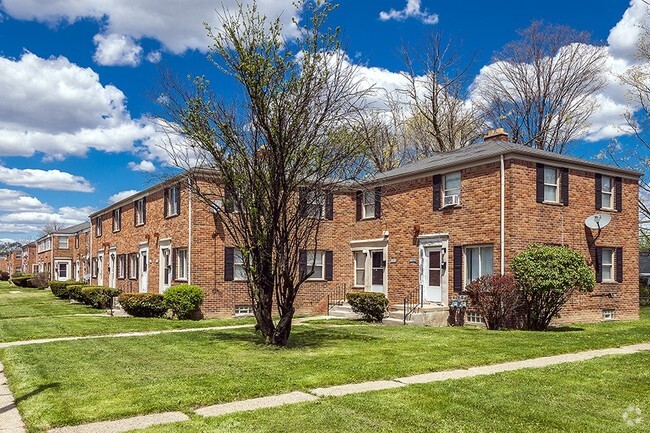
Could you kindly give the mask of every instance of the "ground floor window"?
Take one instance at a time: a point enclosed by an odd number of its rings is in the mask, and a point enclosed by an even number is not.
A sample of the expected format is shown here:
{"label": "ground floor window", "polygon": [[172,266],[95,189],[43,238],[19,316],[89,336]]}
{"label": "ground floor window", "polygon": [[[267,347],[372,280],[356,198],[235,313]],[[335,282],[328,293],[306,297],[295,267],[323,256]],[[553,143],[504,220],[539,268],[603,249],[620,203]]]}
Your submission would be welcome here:
{"label": "ground floor window", "polygon": [[602,320],[614,320],[615,318],[615,310],[613,309],[603,309],[602,312]]}
{"label": "ground floor window", "polygon": [[175,280],[187,280],[188,276],[188,252],[187,248],[179,248],[175,250]]}
{"label": "ground floor window", "polygon": [[355,273],[354,286],[361,287],[365,286],[365,276],[366,258],[366,254],[362,252],[354,252],[354,261]]}
{"label": "ground floor window", "polygon": [[493,246],[477,246],[465,247],[465,285],[469,284],[473,281],[485,275],[489,275],[493,274]]}
{"label": "ground floor window", "polygon": [[482,324],[483,322],[483,318],[481,314],[477,312],[473,311],[468,311],[465,318],[465,322],[469,324]]}
{"label": "ground floor window", "polygon": [[313,271],[312,275],[307,280],[320,280],[324,279],[324,275],[323,271],[324,267],[324,251],[307,251],[307,270],[313,265]]}
{"label": "ground floor window", "polygon": [[123,254],[117,256],[117,278],[120,279],[124,279],[126,276],[126,256]]}
{"label": "ground floor window", "polygon": [[128,259],[129,275],[129,279],[137,279],[138,277],[138,255],[134,253],[130,254],[129,253]]}
{"label": "ground floor window", "polygon": [[253,315],[253,309],[251,305],[236,305],[235,308],[235,315],[238,316],[248,316]]}

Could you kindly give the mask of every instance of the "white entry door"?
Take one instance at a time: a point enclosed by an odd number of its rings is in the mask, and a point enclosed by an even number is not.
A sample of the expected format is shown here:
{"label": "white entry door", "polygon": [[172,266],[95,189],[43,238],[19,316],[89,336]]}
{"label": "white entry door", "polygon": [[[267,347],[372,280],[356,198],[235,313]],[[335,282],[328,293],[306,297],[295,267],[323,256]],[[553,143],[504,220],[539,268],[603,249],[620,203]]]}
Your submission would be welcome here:
{"label": "white entry door", "polygon": [[149,250],[146,246],[140,248],[139,259],[139,293],[146,293],[148,290],[148,267],[149,261],[148,254]]}
{"label": "white entry door", "polygon": [[425,252],[422,264],[424,297],[424,302],[442,302],[441,273],[442,273],[441,260],[441,248],[428,248],[423,252]]}
{"label": "white entry door", "polygon": [[98,267],[97,274],[97,284],[102,287],[104,280],[104,263],[103,265],[104,257],[104,252],[98,252],[97,263]]}
{"label": "white entry door", "polygon": [[71,278],[70,271],[71,266],[69,261],[56,261],[55,263],[56,279],[59,281],[65,281]]}
{"label": "white entry door", "polygon": [[384,257],[384,253],[383,249],[381,250],[370,250],[371,281],[370,290],[372,292],[386,293],[385,286],[385,274],[386,262]]}
{"label": "white entry door", "polygon": [[109,253],[109,269],[108,267],[109,275],[109,287],[114,288],[116,287],[116,251],[112,249]]}
{"label": "white entry door", "polygon": [[167,288],[169,288],[171,284],[172,273],[171,252],[171,241],[160,241],[160,264],[159,287],[161,294],[165,292]]}

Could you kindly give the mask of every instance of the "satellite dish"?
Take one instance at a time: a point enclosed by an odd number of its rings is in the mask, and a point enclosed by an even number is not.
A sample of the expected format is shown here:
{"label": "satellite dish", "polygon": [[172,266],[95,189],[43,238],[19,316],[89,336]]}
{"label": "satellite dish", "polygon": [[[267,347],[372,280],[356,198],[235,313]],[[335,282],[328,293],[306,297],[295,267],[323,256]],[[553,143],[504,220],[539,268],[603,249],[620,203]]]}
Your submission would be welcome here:
{"label": "satellite dish", "polygon": [[608,225],[611,220],[611,216],[607,214],[596,214],[586,218],[585,223],[586,226],[591,229],[597,229],[599,230],[603,228]]}

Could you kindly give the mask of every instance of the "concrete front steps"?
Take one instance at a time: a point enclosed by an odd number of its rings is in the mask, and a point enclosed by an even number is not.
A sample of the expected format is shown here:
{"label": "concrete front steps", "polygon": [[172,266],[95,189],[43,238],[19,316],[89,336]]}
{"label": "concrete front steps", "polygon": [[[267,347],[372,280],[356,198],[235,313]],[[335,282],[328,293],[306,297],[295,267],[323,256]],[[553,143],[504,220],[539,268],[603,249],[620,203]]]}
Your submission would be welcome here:
{"label": "concrete front steps", "polygon": [[[421,307],[418,307],[410,316],[405,325],[426,326],[433,326],[438,327],[447,326],[449,311],[448,307],[436,304],[426,304]],[[404,306],[399,304],[394,304],[389,307],[388,315],[384,317],[383,324],[388,325],[404,325]],[[347,319],[360,319],[360,316],[352,311],[351,307],[346,301],[338,305],[333,306],[329,313],[330,316]]]}

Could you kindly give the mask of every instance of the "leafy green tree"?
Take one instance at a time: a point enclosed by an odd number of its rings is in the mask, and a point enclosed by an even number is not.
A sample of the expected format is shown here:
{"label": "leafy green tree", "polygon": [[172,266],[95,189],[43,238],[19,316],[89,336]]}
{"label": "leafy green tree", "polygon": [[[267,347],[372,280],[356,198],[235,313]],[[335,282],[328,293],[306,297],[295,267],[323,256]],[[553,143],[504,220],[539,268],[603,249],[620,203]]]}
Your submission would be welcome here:
{"label": "leafy green tree", "polygon": [[[326,218],[332,191],[343,181],[354,179],[358,174],[357,163],[363,147],[351,136],[339,141],[340,131],[354,130],[353,123],[363,105],[369,90],[341,51],[338,29],[326,28],[326,19],[333,6],[322,0],[299,0],[295,6],[301,13],[301,21],[294,20],[293,39],[286,37],[279,19],[269,20],[259,12],[255,4],[240,7],[238,12],[221,14],[219,31],[207,28],[213,43],[210,58],[218,69],[234,79],[239,86],[239,104],[233,105],[217,92],[211,82],[201,77],[195,78],[190,88],[168,77],[163,77],[163,94],[158,100],[167,112],[165,126],[170,138],[167,148],[176,165],[185,169],[194,194],[215,210],[217,231],[239,250],[257,325],[266,343],[283,346],[287,344],[295,311],[294,301],[302,284],[313,272],[316,254],[305,254],[318,249],[318,234],[321,221]],[[311,263],[299,264],[304,257],[312,257]]]}
{"label": "leafy green tree", "polygon": [[553,318],[557,317],[562,308],[575,292],[589,292],[593,290],[595,283],[594,271],[588,266],[583,256],[568,247],[531,244],[513,259],[512,268],[520,291],[524,298],[524,304],[526,311],[527,328],[534,330],[546,330]]}

